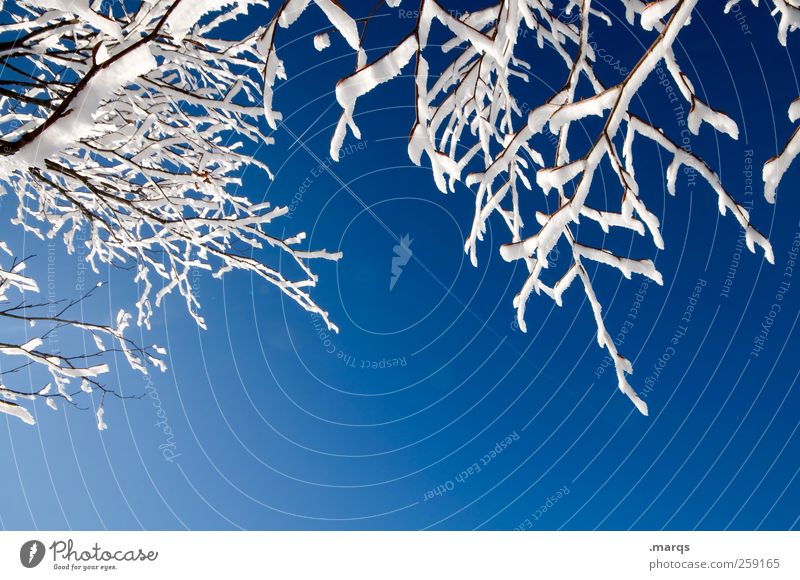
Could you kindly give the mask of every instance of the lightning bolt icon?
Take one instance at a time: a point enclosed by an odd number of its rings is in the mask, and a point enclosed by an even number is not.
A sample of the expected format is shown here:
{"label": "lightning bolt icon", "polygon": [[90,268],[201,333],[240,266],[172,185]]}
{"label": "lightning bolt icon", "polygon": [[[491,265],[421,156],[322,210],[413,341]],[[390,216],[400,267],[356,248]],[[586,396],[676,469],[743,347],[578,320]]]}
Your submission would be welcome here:
{"label": "lightning bolt icon", "polygon": [[400,239],[400,243],[394,246],[393,249],[395,255],[392,259],[391,275],[389,289],[392,290],[403,271],[403,267],[407,265],[413,253],[410,247],[413,241],[408,233]]}
{"label": "lightning bolt icon", "polygon": [[31,546],[29,556],[29,564],[32,563],[34,558],[38,552],[39,548],[37,543],[33,543]]}

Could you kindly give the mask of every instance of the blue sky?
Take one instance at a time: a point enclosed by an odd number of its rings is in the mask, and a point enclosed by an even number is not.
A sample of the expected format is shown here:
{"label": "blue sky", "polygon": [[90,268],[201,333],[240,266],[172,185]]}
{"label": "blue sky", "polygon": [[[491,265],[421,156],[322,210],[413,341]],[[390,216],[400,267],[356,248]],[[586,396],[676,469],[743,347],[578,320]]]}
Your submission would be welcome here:
{"label": "blue sky", "polygon": [[[643,418],[621,393],[596,341],[590,307],[575,287],[560,309],[548,300],[531,300],[527,335],[517,329],[511,302],[526,273],[501,259],[496,247],[508,239],[503,223],[493,222],[479,250],[479,267],[472,267],[462,250],[475,202],[466,187],[444,196],[436,190],[428,168],[411,165],[405,152],[412,119],[413,82],[407,75],[358,101],[361,142],[348,135],[340,162],[327,161],[328,143],[339,114],[331,88],[353,66],[353,57],[339,37],[325,53],[315,53],[311,42],[322,21],[311,13],[281,37],[289,80],[276,91],[276,107],[285,114],[274,145],[256,152],[276,173],[274,181],[246,178],[247,194],[293,208],[282,227],[309,232],[309,245],[344,251],[340,263],[319,263],[320,285],[313,293],[342,330],[333,335],[275,290],[245,276],[196,279],[209,331],[198,330],[178,299],[167,300],[145,341],[167,345],[169,371],[146,380],[119,365],[115,381],[124,392],[144,394],[143,400],[107,403],[108,432],[97,433],[91,412],[39,409],[36,429],[1,418],[0,462],[5,466],[0,524],[5,529],[785,529],[798,527],[798,371],[800,281],[787,275],[800,225],[797,166],[786,176],[775,206],[745,191],[748,170],[755,174],[792,132],[784,111],[799,92],[791,37],[789,53],[777,44],[775,24],[765,8],[742,7],[741,17],[722,16],[716,3],[707,3],[682,36],[678,57],[707,101],[739,122],[739,141],[705,131],[691,141],[740,201],[753,201],[752,219],[774,244],[775,266],[741,248],[738,224],[720,215],[709,187],[680,178],[676,197],[667,195],[663,174],[668,159],[644,147],[637,170],[651,209],[661,216],[666,247],[663,251],[626,239],[612,241],[653,258],[666,279],[663,287],[601,268],[592,273],[612,336],[626,328],[622,350],[635,365],[631,385],[645,393],[651,416]],[[599,74],[609,82],[637,57],[636,41],[621,22],[608,31],[598,29],[596,42],[615,58]],[[677,138],[676,115],[662,87],[650,80],[635,107]],[[125,272],[100,273],[113,282],[85,314],[102,318],[129,301],[135,292]],[[372,59],[413,24],[381,10],[367,39]],[[406,235],[413,254],[390,289],[395,245]],[[68,294],[77,277],[74,262],[59,250],[59,286]],[[532,101],[563,72],[537,75],[529,89]],[[766,317],[772,320],[762,351],[753,351]]]}

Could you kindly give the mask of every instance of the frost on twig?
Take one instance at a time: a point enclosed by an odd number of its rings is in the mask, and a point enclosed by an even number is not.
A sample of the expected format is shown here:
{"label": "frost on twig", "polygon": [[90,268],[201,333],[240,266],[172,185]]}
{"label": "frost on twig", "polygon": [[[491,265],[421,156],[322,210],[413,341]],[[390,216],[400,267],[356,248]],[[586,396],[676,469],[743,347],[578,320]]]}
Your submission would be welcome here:
{"label": "frost on twig", "polygon": [[[625,229],[649,238],[656,248],[664,248],[659,219],[649,208],[634,168],[640,140],[657,144],[671,160],[665,176],[669,193],[676,194],[676,179],[681,169],[692,171],[706,181],[723,215],[729,212],[745,231],[747,247],[754,253],[758,245],[771,263],[774,255],[767,239],[751,225],[748,211],[731,197],[715,172],[699,156],[677,145],[658,127],[632,114],[629,106],[658,66],[665,70],[690,109],[686,124],[693,134],[710,130],[738,138],[737,123],[699,98],[672,48],[682,29],[689,25],[697,0],[617,0],[630,26],[637,26],[649,37],[647,49],[617,84],[607,84],[594,72],[597,56],[590,40],[590,27],[612,25],[606,4],[587,0],[505,0],[469,14],[453,13],[438,0],[420,0],[414,29],[396,45],[370,62],[352,30],[352,20],[331,17],[324,1],[314,1],[328,15],[331,23],[357,52],[355,71],[340,81],[335,94],[343,112],[331,142],[331,154],[335,159],[348,130],[357,138],[361,134],[353,115],[358,98],[406,72],[414,73],[416,119],[409,138],[408,155],[417,164],[427,157],[438,189],[453,192],[457,182],[464,182],[475,194],[474,217],[464,246],[473,264],[477,264],[477,243],[483,239],[490,216],[497,215],[507,226],[512,239],[500,248],[504,260],[523,262],[529,275],[514,300],[520,329],[525,330],[525,309],[532,296],[547,296],[561,306],[566,290],[576,284],[588,298],[597,328],[597,340],[614,361],[618,385],[644,415],[648,407],[626,380],[633,366],[619,351],[607,331],[600,302],[587,267],[590,262],[618,270],[623,276],[642,275],[662,285],[662,277],[652,260],[617,254],[606,248],[593,247],[578,238],[578,224],[583,220],[597,224],[606,234]],[[535,107],[521,107],[520,90],[539,67],[551,66],[553,59],[566,74],[563,85]],[[612,170],[620,194],[618,206],[594,207],[588,193],[596,187],[602,166]],[[541,195],[555,197],[555,209],[523,216],[522,196]],[[546,256],[559,244],[569,248],[569,265],[553,275]],[[588,149],[579,147],[575,128],[592,130],[601,121]],[[427,46],[433,27],[450,38],[440,46]],[[441,61],[441,55],[429,56],[439,49],[448,59],[440,75],[431,74],[431,63]],[[282,67],[268,68],[267,85],[286,75]],[[294,10],[292,19],[278,20],[282,27],[292,23],[300,11]],[[308,1],[286,3],[307,6]]]}
{"label": "frost on twig", "polygon": [[[778,154],[767,161],[763,167],[762,176],[765,186],[765,197],[771,203],[775,203],[778,187],[784,175],[800,152],[800,126],[794,132],[784,147]],[[778,39],[782,46],[787,46],[788,33],[800,28],[800,7],[795,0],[769,0],[773,6],[773,13],[778,21]],[[788,110],[788,116],[791,123],[796,123],[800,118],[800,97],[792,102]],[[726,13],[739,4],[740,0],[728,0],[725,7]],[[758,6],[758,0],[751,0],[754,6]]]}
{"label": "frost on twig", "polygon": [[[205,326],[190,279],[190,271],[207,271],[217,278],[232,270],[248,272],[274,285],[302,307],[321,316],[331,328],[336,328],[308,292],[318,281],[309,264],[314,259],[339,259],[340,253],[302,250],[305,234],[282,235],[279,223],[287,208],[251,200],[260,192],[245,191],[244,170],[271,173],[251,152],[273,140],[265,133],[261,77],[266,54],[261,52],[261,28],[230,41],[217,34],[218,28],[259,2],[240,2],[232,9],[220,11],[229,2],[179,0],[132,3],[101,7],[98,13],[87,2],[7,2],[0,25],[0,61],[4,80],[0,94],[0,178],[7,194],[17,197],[16,223],[40,238],[62,238],[71,253],[79,243],[94,271],[100,264],[133,267],[141,292],[136,307],[138,324],[148,326],[154,308],[173,290],[181,295],[199,326]],[[283,256],[279,271],[276,256]]]}
{"label": "frost on twig", "polygon": [[[101,285],[97,285],[72,301],[49,301],[39,298],[39,287],[35,280],[26,274],[27,260],[10,259],[11,251],[1,242],[0,249],[5,256],[0,271],[0,319],[3,333],[0,337],[0,354],[3,358],[0,368],[0,413],[16,417],[29,424],[35,424],[34,416],[24,403],[42,400],[52,409],[57,409],[59,403],[80,407],[80,397],[96,393],[99,397],[97,404],[98,429],[104,430],[103,405],[106,395],[127,398],[102,383],[102,376],[109,372],[109,360],[116,354],[122,354],[132,368],[146,374],[150,367],[166,370],[162,357],[167,352],[160,346],[141,347],[124,335],[132,316],[121,309],[113,324],[90,323],[74,316]],[[44,384],[35,385],[40,375],[49,378]],[[75,344],[84,345],[84,349],[74,349]],[[76,352],[66,352],[70,347]]]}

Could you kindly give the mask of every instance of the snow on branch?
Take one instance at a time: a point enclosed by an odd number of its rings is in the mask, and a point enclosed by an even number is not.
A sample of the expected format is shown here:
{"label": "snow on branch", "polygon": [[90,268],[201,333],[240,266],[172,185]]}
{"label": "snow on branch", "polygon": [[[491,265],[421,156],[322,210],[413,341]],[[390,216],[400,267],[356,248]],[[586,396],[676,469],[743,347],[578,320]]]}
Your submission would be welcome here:
{"label": "snow on branch", "polygon": [[[765,197],[771,203],[775,202],[777,194],[777,189],[785,173],[800,153],[800,126],[794,132],[780,153],[767,161],[763,167],[762,176],[765,186]],[[787,46],[788,33],[800,29],[800,7],[795,0],[770,0],[773,7],[773,13],[778,19],[778,39],[782,46]],[[800,97],[792,102],[788,110],[788,115],[790,122],[795,123],[800,119]],[[724,7],[727,14],[735,6],[739,4],[740,0],[729,0]],[[758,0],[751,0],[754,6],[758,6]]]}
{"label": "snow on branch", "polygon": [[[109,372],[109,361],[116,353],[121,353],[133,369],[147,374],[150,366],[164,371],[166,367],[161,357],[167,352],[159,346],[141,347],[124,335],[132,316],[121,309],[113,324],[90,323],[74,317],[73,313],[102,285],[97,285],[84,294],[70,301],[47,301],[30,298],[38,295],[39,289],[36,281],[25,273],[27,259],[5,258],[4,262],[12,262],[7,266],[0,266],[0,318],[3,330],[0,339],[0,413],[15,417],[30,425],[35,424],[34,416],[24,403],[42,400],[52,409],[57,409],[58,402],[81,408],[80,395],[88,396],[96,392],[99,396],[96,411],[99,430],[107,427],[103,419],[103,405],[106,395],[127,398],[102,383],[101,376]],[[64,352],[60,346],[91,343],[91,347],[71,353]],[[50,380],[42,385],[34,386],[41,375]],[[11,252],[5,244],[0,243],[0,250],[10,256]],[[22,374],[28,378],[20,380]]]}
{"label": "snow on branch", "polygon": [[[547,296],[561,306],[566,291],[577,279],[592,308],[599,345],[608,351],[615,364],[618,386],[644,415],[648,407],[626,380],[633,370],[629,361],[619,353],[606,328],[600,299],[594,289],[588,265],[593,263],[618,270],[623,276],[643,275],[662,285],[662,277],[651,260],[618,254],[580,242],[577,227],[581,220],[596,224],[607,235],[623,229],[648,237],[657,249],[665,247],[658,218],[648,207],[635,171],[636,142],[644,138],[660,147],[672,160],[664,175],[669,192],[675,195],[677,174],[682,167],[706,181],[722,215],[730,213],[745,231],[748,249],[760,248],[769,262],[775,260],[769,242],[750,222],[748,211],[734,200],[713,170],[697,155],[680,147],[660,128],[632,114],[630,105],[657,68],[666,71],[688,106],[687,128],[694,134],[709,129],[736,139],[739,130],[732,118],[701,100],[672,49],[681,31],[690,24],[697,0],[618,0],[630,25],[638,25],[648,44],[635,65],[615,84],[609,85],[594,72],[597,56],[590,40],[590,27],[612,25],[606,5],[588,0],[504,0],[473,13],[454,15],[437,0],[420,0],[413,30],[395,46],[370,63],[362,46],[356,46],[356,70],[339,82],[335,95],[344,112],[331,140],[331,154],[335,158],[348,128],[356,136],[360,135],[353,116],[358,98],[413,68],[416,116],[409,140],[409,157],[419,165],[424,154],[432,167],[435,183],[442,192],[453,191],[460,181],[475,193],[474,217],[464,250],[477,265],[477,243],[483,239],[489,218],[497,213],[508,228],[512,239],[500,248],[504,260],[524,262],[528,275],[514,301],[520,328],[525,330],[525,307],[534,294]],[[523,90],[535,67],[558,66],[566,72],[563,86],[538,104],[521,106]],[[592,207],[589,194],[597,185],[602,166],[611,167],[620,195],[617,207]],[[569,248],[570,263],[553,276],[546,255],[559,244]],[[521,199],[537,192],[553,202],[532,216],[522,215]],[[789,0],[776,0],[775,7],[783,7],[781,30],[795,29],[797,10]],[[588,149],[579,147],[575,129],[589,130],[591,120],[602,122]],[[428,46],[428,38],[434,25],[451,38],[440,47]],[[352,43],[351,21],[329,18],[333,27]],[[437,48],[450,56],[440,73],[431,74],[431,65],[443,57],[429,54]],[[283,69],[267,66],[267,85],[285,76]],[[800,143],[798,135],[784,155],[793,158]],[[279,20],[281,26],[289,26],[300,13],[296,10],[292,19]],[[309,5],[309,0],[287,4]]]}
{"label": "snow on branch", "polygon": [[308,292],[318,281],[309,264],[312,259],[338,260],[340,253],[302,249],[305,233],[284,235],[278,222],[288,209],[253,200],[259,191],[245,191],[244,170],[256,169],[271,177],[268,167],[252,155],[259,146],[273,142],[264,127],[262,68],[267,55],[260,50],[264,30],[258,28],[232,41],[216,35],[217,28],[259,2],[238,2],[232,10],[219,11],[230,3],[219,0],[142,1],[132,12],[128,3],[96,12],[87,2],[24,1],[6,5],[0,24],[0,66],[4,72],[0,89],[0,176],[5,194],[17,197],[16,223],[41,238],[61,237],[71,253],[80,241],[95,272],[101,263],[134,268],[141,291],[137,306],[137,323],[148,327],[154,309],[171,291],[181,294],[198,325],[205,326],[190,280],[191,270],[205,270],[217,278],[232,270],[248,272],[274,285],[303,308],[321,316],[332,330],[336,328]]}

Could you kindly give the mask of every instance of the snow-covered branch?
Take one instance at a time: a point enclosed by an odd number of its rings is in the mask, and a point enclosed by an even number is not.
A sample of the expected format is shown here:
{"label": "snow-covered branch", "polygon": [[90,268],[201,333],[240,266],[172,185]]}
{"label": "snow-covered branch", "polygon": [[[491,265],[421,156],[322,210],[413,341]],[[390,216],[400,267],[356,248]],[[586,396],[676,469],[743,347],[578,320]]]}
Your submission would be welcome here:
{"label": "snow-covered branch", "polygon": [[[599,343],[614,360],[619,387],[645,415],[648,408],[625,379],[633,367],[617,350],[606,328],[600,302],[587,266],[592,263],[618,270],[623,276],[642,275],[662,284],[662,277],[651,260],[616,254],[605,248],[594,248],[578,239],[578,224],[583,220],[596,224],[607,235],[624,229],[649,238],[657,249],[665,247],[658,217],[648,207],[635,172],[638,136],[656,144],[672,159],[665,176],[669,192],[675,195],[677,175],[682,168],[706,181],[723,216],[729,211],[745,231],[749,250],[760,247],[771,263],[774,257],[769,241],[751,224],[747,209],[737,203],[705,160],[675,143],[663,130],[633,114],[631,105],[645,83],[660,71],[675,85],[689,112],[684,123],[692,134],[709,129],[737,139],[737,123],[701,99],[672,49],[682,30],[689,25],[698,0],[619,0],[627,22],[638,27],[648,46],[618,83],[609,85],[596,74],[596,44],[591,42],[591,27],[613,24],[604,6],[589,0],[504,0],[473,13],[455,15],[438,0],[418,0],[418,17],[411,32],[386,53],[370,62],[351,30],[351,21],[332,17],[331,23],[357,52],[355,71],[340,81],[335,94],[343,112],[331,142],[331,154],[335,158],[348,129],[358,138],[354,114],[358,98],[414,67],[416,118],[409,139],[409,156],[418,165],[427,156],[438,189],[451,192],[460,181],[475,191],[475,212],[465,248],[473,264],[477,264],[477,243],[483,239],[490,216],[498,214],[510,231],[511,240],[500,248],[505,260],[523,260],[529,275],[514,300],[520,328],[525,330],[525,307],[533,294],[548,296],[561,306],[566,289],[577,279],[592,308]],[[561,66],[566,74],[563,86],[537,105],[520,104],[530,75],[542,66]],[[588,202],[603,170],[610,166],[620,193],[618,206],[595,207]],[[538,189],[545,203],[553,191],[556,199],[535,215],[533,231],[526,230],[521,199]],[[442,59],[427,42],[434,27],[450,36],[440,48],[450,58],[437,74],[430,69]],[[546,256],[559,245],[569,248],[570,262],[553,275]],[[602,122],[588,149],[580,147],[575,128],[588,131],[599,118]],[[791,0],[777,1],[794,16]],[[533,48],[535,57],[523,59]],[[295,20],[279,21],[284,27]],[[275,75],[266,78],[272,86]],[[784,27],[793,28],[790,18]]]}
{"label": "snow-covered branch", "polygon": [[[103,385],[102,376],[109,372],[109,363],[113,355],[121,353],[132,368],[146,374],[151,366],[163,371],[166,367],[161,357],[166,351],[159,346],[141,347],[124,335],[132,316],[123,310],[119,311],[113,324],[96,324],[73,316],[102,284],[98,284],[82,295],[70,301],[48,301],[40,298],[38,283],[25,272],[28,260],[8,257],[3,262],[11,262],[7,269],[0,265],[0,319],[4,335],[0,339],[0,413],[14,416],[29,424],[35,424],[34,416],[24,403],[44,400],[51,409],[57,409],[58,402],[80,407],[80,395],[98,394],[96,413],[98,429],[106,429],[103,406],[106,395],[125,398],[116,390]],[[11,252],[5,244],[0,243],[0,250],[10,256]],[[35,384],[43,376],[50,380],[41,386]],[[87,344],[92,345],[81,349],[74,346]],[[66,352],[67,347],[75,352]]]}
{"label": "snow-covered branch", "polygon": [[[778,154],[767,161],[763,167],[762,176],[765,186],[765,197],[771,203],[775,202],[778,188],[783,177],[786,172],[800,153],[800,127],[797,127],[784,147]],[[788,33],[800,29],[800,5],[794,0],[769,0],[773,6],[773,14],[778,18],[778,39],[782,46],[787,46],[788,38]],[[800,96],[790,104],[788,111],[789,122],[796,123],[800,118]],[[725,6],[725,12],[727,13],[742,0],[728,0]],[[758,6],[758,0],[751,0],[754,6]]]}
{"label": "snow-covered branch", "polygon": [[[279,219],[288,209],[253,200],[260,192],[246,190],[245,169],[257,169],[269,176],[269,168],[252,155],[260,145],[271,143],[263,122],[261,67],[267,55],[260,51],[261,28],[234,40],[218,38],[215,30],[257,2],[240,2],[234,10],[219,12],[226,2],[177,0],[139,3],[137,11],[99,14],[85,1],[64,3],[53,0],[6,6],[0,37],[11,39],[0,45],[0,65],[6,73],[0,96],[0,175],[7,193],[18,197],[17,223],[39,237],[62,237],[71,253],[79,237],[85,239],[86,258],[96,271],[98,264],[134,265],[141,292],[137,305],[139,324],[148,325],[154,307],[172,290],[181,293],[198,324],[205,326],[189,277],[191,269],[204,270],[218,277],[232,270],[246,271],[274,285],[307,310],[319,314],[331,328],[336,328],[307,292],[318,281],[309,264],[312,259],[338,259],[340,253],[302,250],[303,233],[282,236]],[[283,254],[285,266],[279,271],[277,254]]]}

